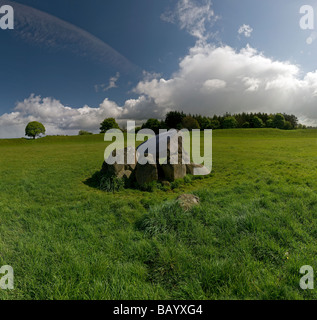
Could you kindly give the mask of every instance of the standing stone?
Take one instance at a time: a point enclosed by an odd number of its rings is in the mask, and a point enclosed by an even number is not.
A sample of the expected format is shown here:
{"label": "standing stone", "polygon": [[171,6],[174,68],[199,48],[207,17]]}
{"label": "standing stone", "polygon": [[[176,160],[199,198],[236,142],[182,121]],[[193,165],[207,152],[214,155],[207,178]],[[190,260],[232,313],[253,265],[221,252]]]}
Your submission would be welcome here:
{"label": "standing stone", "polygon": [[[135,149],[131,147],[127,147],[129,148],[124,148],[123,153],[121,149],[118,152],[118,162],[120,163],[108,164],[110,156],[109,157],[106,162],[103,163],[102,170],[103,173],[118,177],[120,178],[128,174],[124,174],[128,171],[132,172],[136,167],[136,164],[126,164],[127,162],[127,154],[133,152],[135,155]],[[116,155],[114,150],[112,154],[113,158]]]}
{"label": "standing stone", "polygon": [[[159,180],[158,179],[158,169],[157,164],[152,164],[148,163],[144,165],[139,164],[138,162],[135,171],[136,180],[139,185],[143,185],[150,182]],[[153,156],[149,153],[146,157],[153,160]]]}
{"label": "standing stone", "polygon": [[125,171],[121,171],[118,175],[117,177],[121,179],[124,178],[122,179],[127,179],[127,181],[130,177],[132,173],[132,171],[128,170],[123,170]]}
{"label": "standing stone", "polygon": [[181,179],[185,177],[186,175],[186,165],[180,164],[163,164],[161,166],[164,176],[165,179],[169,181],[173,181],[177,179]]}
{"label": "standing stone", "polygon": [[200,164],[191,163],[186,165],[186,174],[194,175],[195,172],[193,171],[196,171],[196,174],[199,173],[199,175],[206,175],[210,174],[210,171],[204,166]]}
{"label": "standing stone", "polygon": [[117,176],[122,172],[124,171],[124,165],[118,164],[109,165],[108,163],[104,162],[102,166],[102,173],[105,174],[112,176]]}

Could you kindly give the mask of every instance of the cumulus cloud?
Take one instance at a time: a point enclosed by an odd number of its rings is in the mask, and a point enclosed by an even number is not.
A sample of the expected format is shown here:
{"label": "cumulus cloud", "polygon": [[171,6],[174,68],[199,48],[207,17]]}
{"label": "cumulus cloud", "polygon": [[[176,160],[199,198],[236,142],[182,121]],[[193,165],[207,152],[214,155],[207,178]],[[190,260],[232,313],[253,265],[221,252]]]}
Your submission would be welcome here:
{"label": "cumulus cloud", "polygon": [[249,46],[238,51],[228,46],[217,47],[210,44],[196,44],[181,61],[177,72],[169,79],[159,78],[148,81],[141,81],[137,86],[135,91],[152,99],[158,109],[170,110],[175,109],[208,115],[221,114],[228,112],[283,112],[296,114],[303,120],[311,119],[316,124],[317,114],[315,106],[317,102],[317,71],[302,76],[299,67],[286,61],[276,61],[265,56]]}
{"label": "cumulus cloud", "polygon": [[[46,133],[50,135],[70,134],[69,135],[77,134],[79,130],[88,130],[97,133],[100,126],[101,121],[106,118],[112,117],[118,119],[119,124],[124,127],[128,119],[142,120],[155,114],[153,107],[153,101],[145,96],[141,96],[137,99],[128,99],[122,107],[118,105],[114,102],[106,99],[100,104],[98,108],[93,108],[86,105],[80,108],[72,108],[64,105],[58,100],[51,98],[43,98],[32,94],[30,97],[18,103],[13,112],[4,114],[0,118],[0,138],[7,138],[20,137],[24,136],[24,130],[28,122],[33,121],[38,121],[44,124],[46,128]],[[158,112],[156,116],[161,116]]]}
{"label": "cumulus cloud", "polygon": [[241,35],[242,34],[246,37],[248,38],[251,37],[252,31],[253,33],[253,28],[248,25],[244,24],[239,28],[238,33]]}
{"label": "cumulus cloud", "polygon": [[[179,24],[180,28],[185,29],[197,39],[195,46],[180,61],[178,70],[168,78],[164,78],[159,74],[148,73],[144,72],[142,81],[137,84],[133,91],[139,98],[126,100],[122,107],[106,98],[96,109],[86,105],[80,108],[71,108],[52,98],[43,98],[33,95],[23,101],[18,103],[12,112],[0,116],[0,137],[20,137],[24,135],[24,128],[29,121],[40,121],[47,127],[47,134],[76,134],[80,129],[98,132],[99,124],[105,118],[114,116],[123,127],[127,119],[134,119],[140,121],[153,117],[160,119],[170,110],[179,110],[188,113],[196,113],[209,116],[217,114],[244,112],[264,112],[273,113],[282,112],[296,114],[302,122],[309,125],[317,125],[317,70],[304,74],[298,66],[286,61],[278,61],[268,57],[248,45],[244,48],[238,51],[227,45],[217,46],[207,42],[209,35],[207,25],[213,22],[216,16],[211,8],[211,1],[205,0],[201,6],[195,0],[179,0],[176,11],[162,16],[164,20]],[[108,88],[116,86],[117,79],[113,77],[109,82]],[[243,27],[240,32],[246,36],[251,33],[250,29]]]}
{"label": "cumulus cloud", "polygon": [[205,81],[202,87],[202,91],[206,93],[216,90],[221,89],[226,87],[226,82],[222,80],[218,79],[210,79]]}
{"label": "cumulus cloud", "polygon": [[173,74],[168,80],[156,75],[151,77],[146,74],[143,80],[138,83],[134,90],[140,97],[133,99],[129,99],[121,106],[106,98],[96,109],[86,105],[78,109],[66,106],[56,99],[32,95],[23,101],[18,103],[12,113],[1,115],[0,120],[0,137],[17,136],[23,136],[26,124],[30,121],[40,121],[46,126],[48,134],[75,134],[81,129],[98,132],[99,124],[104,118],[115,117],[123,127],[127,119],[143,120],[153,117],[162,119],[169,110],[181,110],[188,113],[197,113],[210,116],[227,112],[269,112],[273,113],[282,112],[295,114],[307,125],[317,125],[317,70],[303,75],[299,67],[286,61],[277,61],[267,57],[253,48],[249,46],[237,51],[228,46],[217,47],[210,44],[197,43],[180,62],[178,71]]}

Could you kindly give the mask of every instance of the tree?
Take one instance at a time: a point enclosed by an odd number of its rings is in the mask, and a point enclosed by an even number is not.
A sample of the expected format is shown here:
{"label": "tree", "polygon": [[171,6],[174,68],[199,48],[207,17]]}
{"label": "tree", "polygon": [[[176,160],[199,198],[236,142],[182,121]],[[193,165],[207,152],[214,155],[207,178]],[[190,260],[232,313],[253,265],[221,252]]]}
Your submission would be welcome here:
{"label": "tree", "polygon": [[46,130],[43,124],[39,122],[33,121],[35,122],[31,122],[26,126],[25,131],[25,135],[33,138],[34,139],[41,134],[45,134]]}
{"label": "tree", "polygon": [[212,121],[208,118],[204,116],[205,117],[200,116],[197,116],[193,117],[198,123],[201,130],[210,129],[212,129],[211,122]]}
{"label": "tree", "polygon": [[293,128],[292,123],[289,121],[285,121],[284,129],[287,130],[292,130]]}
{"label": "tree", "polygon": [[190,116],[185,116],[187,117],[183,118],[182,123],[182,127],[187,129],[190,130],[196,129],[200,129],[200,128],[199,124],[197,120]]}
{"label": "tree", "polygon": [[238,124],[237,120],[234,117],[230,116],[228,117],[226,117],[223,122],[223,128],[226,129],[236,128]]}
{"label": "tree", "polygon": [[273,122],[274,128],[283,129],[285,125],[285,119],[283,115],[281,114],[276,114],[274,117]]}
{"label": "tree", "polygon": [[263,122],[259,117],[255,116],[252,119],[252,124],[253,128],[260,128],[264,127],[264,123]]}
{"label": "tree", "polygon": [[159,134],[159,130],[161,129],[161,122],[159,120],[151,118],[152,119],[148,119],[146,123],[142,125],[142,129],[148,129],[153,130],[155,134]]}
{"label": "tree", "polygon": [[215,129],[213,130],[218,129],[220,128],[220,124],[219,120],[215,119],[210,121],[211,129]]}
{"label": "tree", "polygon": [[249,122],[245,122],[242,126],[244,128],[250,128],[250,123]]}
{"label": "tree", "polygon": [[105,132],[111,129],[121,129],[114,118],[107,118],[99,125],[101,125],[100,129],[100,133],[107,133]]}
{"label": "tree", "polygon": [[304,125],[300,124],[299,123],[297,128],[300,129],[305,129],[308,128]]}
{"label": "tree", "polygon": [[165,122],[168,128],[173,129],[177,129],[181,128],[182,124],[181,126],[182,120],[187,116],[182,112],[174,111],[170,111],[166,116]]}
{"label": "tree", "polygon": [[290,115],[283,113],[283,115],[285,119],[285,121],[289,121],[292,127],[292,129],[293,129],[297,128],[298,124],[298,118],[294,115]]}
{"label": "tree", "polygon": [[79,133],[79,135],[93,135],[93,133],[83,130],[80,130]]}
{"label": "tree", "polygon": [[269,128],[274,128],[274,123],[273,119],[268,119],[266,122],[266,127]]}

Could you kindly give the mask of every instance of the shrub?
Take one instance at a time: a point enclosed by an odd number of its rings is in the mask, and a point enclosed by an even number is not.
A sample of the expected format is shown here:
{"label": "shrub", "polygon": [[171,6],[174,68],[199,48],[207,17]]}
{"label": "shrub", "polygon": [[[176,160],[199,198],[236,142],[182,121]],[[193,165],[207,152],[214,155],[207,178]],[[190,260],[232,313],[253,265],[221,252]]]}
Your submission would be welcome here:
{"label": "shrub", "polygon": [[184,185],[185,181],[184,182],[184,178],[182,179],[176,179],[175,181],[171,182],[171,189],[173,190],[180,187],[180,186]]}
{"label": "shrub", "polygon": [[100,180],[99,189],[108,192],[117,192],[123,189],[125,185],[125,184],[124,180],[115,176],[111,176],[103,175]]}
{"label": "shrub", "polygon": [[81,136],[86,135],[93,135],[93,133],[83,130],[80,130],[78,134],[79,135]]}
{"label": "shrub", "polygon": [[186,175],[184,178],[184,183],[187,184],[191,184],[193,180],[193,179],[191,175]]}
{"label": "shrub", "polygon": [[158,182],[156,181],[152,181],[152,182],[141,185],[136,186],[142,191],[149,192],[154,192],[158,187]]}

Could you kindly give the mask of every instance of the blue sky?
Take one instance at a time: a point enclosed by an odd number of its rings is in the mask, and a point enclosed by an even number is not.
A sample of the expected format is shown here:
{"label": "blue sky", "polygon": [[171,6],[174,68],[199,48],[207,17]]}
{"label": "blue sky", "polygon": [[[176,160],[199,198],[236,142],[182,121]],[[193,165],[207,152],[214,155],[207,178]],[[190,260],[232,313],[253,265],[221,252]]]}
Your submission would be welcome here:
{"label": "blue sky", "polygon": [[48,134],[75,134],[81,129],[97,132],[100,123],[105,117],[113,116],[123,123],[128,119],[134,119],[140,122],[149,117],[163,117],[168,110],[176,109],[208,115],[245,111],[278,112],[295,113],[305,124],[316,124],[317,116],[315,109],[317,88],[317,62],[315,58],[317,41],[309,45],[306,40],[314,30],[302,30],[299,26],[300,15],[299,10],[302,5],[310,4],[317,10],[317,1],[274,0],[134,0],[23,0],[13,1],[0,0],[0,5],[10,4],[15,10],[15,30],[0,30],[1,49],[0,54],[0,138],[23,136],[26,124],[31,120],[41,121],[46,126]]}

